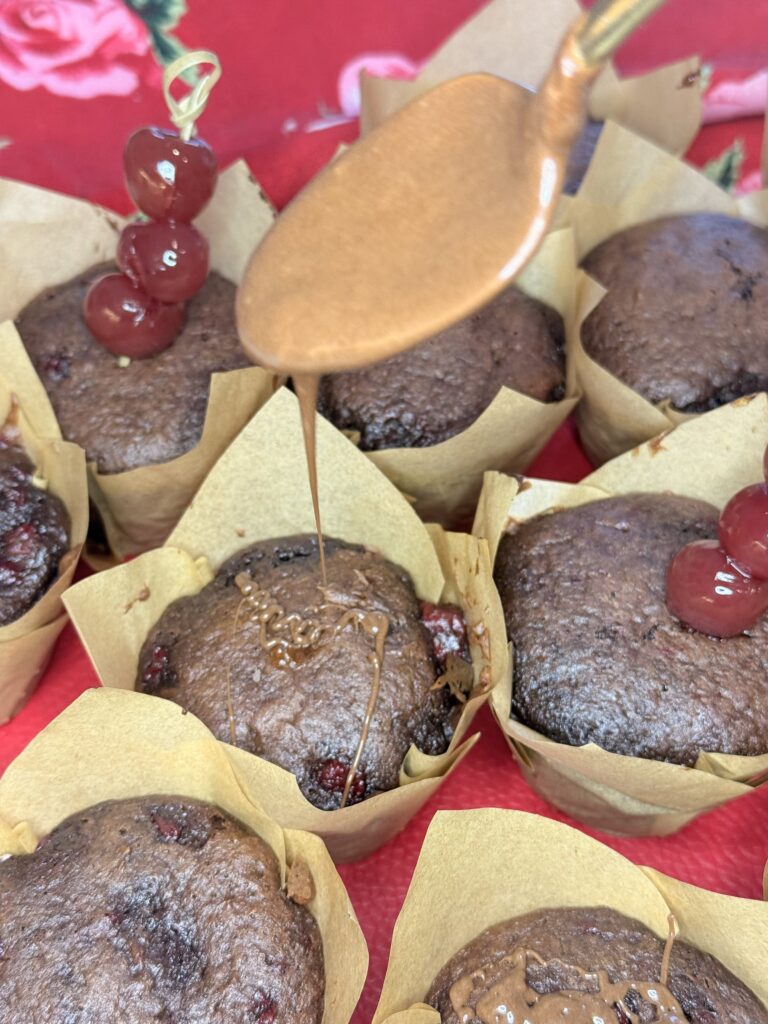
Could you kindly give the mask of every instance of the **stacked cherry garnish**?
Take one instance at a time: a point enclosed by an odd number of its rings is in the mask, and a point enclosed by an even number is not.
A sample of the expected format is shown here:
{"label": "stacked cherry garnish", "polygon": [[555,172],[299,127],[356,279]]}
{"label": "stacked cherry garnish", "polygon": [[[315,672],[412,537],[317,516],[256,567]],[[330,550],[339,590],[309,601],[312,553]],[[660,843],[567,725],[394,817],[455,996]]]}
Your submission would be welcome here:
{"label": "stacked cherry garnish", "polygon": [[[138,209],[149,219],[135,221],[122,230],[117,251],[118,272],[104,275],[91,286],[85,298],[84,313],[86,324],[98,342],[115,355],[137,360],[153,356],[170,346],[184,326],[187,301],[204,285],[208,272],[208,243],[192,222],[202,211],[213,194],[217,177],[217,160],[209,144],[192,135],[194,121],[188,118],[180,133],[155,127],[140,128],[129,139],[124,152],[124,169],[127,188]],[[172,101],[166,82],[166,99],[177,109],[187,113],[190,106]],[[205,99],[192,110],[196,114],[203,108]]]}
{"label": "stacked cherry garnish", "polygon": [[[669,611],[685,625],[714,637],[724,638],[738,635],[753,626],[768,609],[768,483],[762,482],[747,486],[732,497],[720,515],[718,530],[719,540],[700,540],[687,545],[671,560],[667,577],[667,604]],[[768,481],[768,447],[764,455],[764,476]]]}

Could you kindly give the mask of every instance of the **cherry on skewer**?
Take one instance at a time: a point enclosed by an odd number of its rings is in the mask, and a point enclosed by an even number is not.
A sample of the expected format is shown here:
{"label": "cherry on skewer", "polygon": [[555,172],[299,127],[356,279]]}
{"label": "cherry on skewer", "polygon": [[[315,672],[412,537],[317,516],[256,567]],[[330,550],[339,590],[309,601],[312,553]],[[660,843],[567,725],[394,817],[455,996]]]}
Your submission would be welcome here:
{"label": "cherry on skewer", "polygon": [[217,163],[215,155],[209,144],[196,137],[184,139],[176,132],[155,127],[145,127],[137,130],[129,139],[125,147],[124,164],[127,188],[133,200],[141,211],[155,220],[191,221],[200,214],[212,196],[217,178]]}
{"label": "cherry on skewer", "polygon": [[117,265],[131,281],[156,300],[167,303],[183,302],[191,298],[204,285],[208,272],[208,243],[199,231],[189,224],[164,221],[131,224],[123,230],[118,246]]}
{"label": "cherry on skewer", "polygon": [[169,346],[183,327],[185,316],[184,306],[180,303],[169,304],[157,302],[136,286],[124,275],[115,273],[104,276],[93,284],[86,295],[84,310],[86,324],[104,348],[116,355],[137,359],[147,358],[157,354]]}

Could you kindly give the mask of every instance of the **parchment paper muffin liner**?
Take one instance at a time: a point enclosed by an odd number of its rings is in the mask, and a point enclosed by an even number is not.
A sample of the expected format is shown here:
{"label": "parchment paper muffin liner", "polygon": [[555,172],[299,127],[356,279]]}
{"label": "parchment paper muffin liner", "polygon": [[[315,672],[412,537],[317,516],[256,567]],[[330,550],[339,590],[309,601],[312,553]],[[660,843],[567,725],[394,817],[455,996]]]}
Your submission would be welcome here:
{"label": "parchment paper muffin liner", "polygon": [[[558,427],[575,407],[578,397],[572,375],[567,373],[564,399],[543,403],[507,387],[501,387],[492,402],[471,426],[448,440],[432,446],[419,448],[393,448],[367,452],[367,456],[411,499],[418,514],[426,521],[436,521],[449,528],[464,525],[472,516],[485,469],[519,472],[532,462]],[[515,283],[528,295],[551,306],[561,314],[565,327],[566,361],[576,323],[577,297],[583,272],[576,269],[572,234],[567,227],[548,236],[538,253]]]}
{"label": "parchment paper muffin liner", "polygon": [[[605,239],[634,225],[664,216],[705,212],[725,214],[768,227],[768,192],[760,192],[734,199],[697,170],[615,124],[605,126],[581,190],[570,205],[568,216],[574,231],[578,262]],[[582,279],[576,325],[571,346],[572,370],[583,397],[576,412],[582,443],[592,461],[598,465],[692,416],[675,410],[668,401],[653,404],[602,367],[585,353],[581,340],[581,325],[607,292],[587,274]]]}
{"label": "parchment paper muffin liner", "polygon": [[[37,483],[61,499],[69,515],[69,548],[60,563],[58,576],[42,597],[21,617],[0,628],[0,725],[19,711],[39,681],[67,617],[62,604],[62,594],[71,583],[85,538],[88,524],[88,492],[84,453],[78,446],[62,441],[49,406],[41,400],[42,387],[26,355],[22,353],[23,358],[15,360],[0,359],[0,424],[13,426],[19,432],[19,442],[34,464]],[[0,351],[5,352],[8,335],[14,332],[11,325],[0,323]]]}
{"label": "parchment paper muffin liner", "polygon": [[[562,37],[583,12],[576,0],[492,0],[452,35],[426,63],[414,82],[377,78],[364,72],[361,76],[361,132],[367,132],[411,100],[446,80],[471,72],[488,72],[532,88],[538,88],[549,70]],[[698,132],[701,119],[701,86],[698,57],[691,57],[635,77],[621,79],[610,62],[594,83],[589,102],[589,115],[596,120],[614,120],[677,154],[684,153]]]}
{"label": "parchment paper muffin liner", "polygon": [[[676,831],[698,815],[746,793],[768,780],[768,754],[750,757],[702,751],[694,768],[608,752],[596,745],[572,746],[554,741],[511,717],[512,674],[508,673],[491,695],[491,708],[529,784],[554,805],[594,828],[627,835],[663,835]],[[476,534],[487,538],[494,561],[501,535],[537,515],[629,492],[668,492],[704,500],[721,509],[737,490],[762,478],[762,457],[768,438],[768,396],[762,393],[705,414],[611,461],[576,485],[537,480],[519,481],[496,473],[486,474],[474,528]]]}
{"label": "parchment paper muffin liner", "polygon": [[86,692],[41,733],[8,768],[0,780],[0,856],[32,854],[40,840],[67,817],[101,802],[144,796],[179,796],[204,801],[220,807],[265,841],[276,856],[284,884],[295,864],[304,862],[313,878],[315,894],[307,907],[319,925],[323,946],[326,985],[323,1024],[345,1024],[351,1017],[366,976],[368,960],[367,947],[346,891],[321,840],[305,832],[281,829],[261,808],[251,787],[227,757],[225,751],[201,723],[168,702],[160,703],[138,696],[105,690]]}
{"label": "parchment paper muffin liner", "polygon": [[[101,474],[94,463],[89,465],[90,495],[103,520],[110,548],[118,559],[162,544],[214,462],[249,418],[273,392],[277,384],[275,376],[260,368],[249,367],[213,375],[203,431],[197,445],[174,460],[114,474]],[[118,236],[126,221],[110,211],[67,196],[0,178],[0,260],[4,269],[0,284],[0,321],[13,319],[44,289],[62,284],[92,266],[114,258]],[[213,199],[196,223],[209,241],[211,267],[236,284],[250,252],[272,223],[274,213],[242,160],[221,173]],[[18,361],[19,337],[5,333],[0,354],[0,371],[8,360]],[[37,399],[51,406],[43,387]]]}
{"label": "parchment paper muffin liner", "polygon": [[[492,581],[487,545],[475,538],[425,526],[394,486],[339,431],[317,416],[320,504],[325,535],[366,545],[409,571],[420,599],[459,603],[467,619],[475,682],[446,753],[431,757],[412,747],[403,759],[399,787],[340,810],[322,811],[305,800],[293,774],[250,753],[224,744],[226,755],[269,813],[285,827],[299,827],[322,836],[336,860],[360,859],[396,834],[428,799],[478,738],[465,739],[473,716],[508,669],[508,653],[500,603]],[[297,401],[286,388],[271,398],[219,460],[164,547],[78,584],[67,598],[67,607],[104,685],[131,691],[135,684],[139,652],[150,629],[173,600],[199,591],[229,556],[257,540],[315,531]],[[143,697],[155,707],[168,703],[159,697]]]}
{"label": "parchment paper muffin liner", "polygon": [[394,928],[387,971],[373,1024],[440,1024],[439,1012],[422,1002],[439,970],[461,948],[493,924],[542,908],[604,906],[638,920],[663,940],[668,936],[668,914],[676,916],[680,939],[716,957],[764,1003],[768,1002],[768,906],[761,902],[717,894],[681,882],[646,867],[637,866],[595,840],[566,825],[523,812],[497,809],[438,812],[430,823],[405,901]]}

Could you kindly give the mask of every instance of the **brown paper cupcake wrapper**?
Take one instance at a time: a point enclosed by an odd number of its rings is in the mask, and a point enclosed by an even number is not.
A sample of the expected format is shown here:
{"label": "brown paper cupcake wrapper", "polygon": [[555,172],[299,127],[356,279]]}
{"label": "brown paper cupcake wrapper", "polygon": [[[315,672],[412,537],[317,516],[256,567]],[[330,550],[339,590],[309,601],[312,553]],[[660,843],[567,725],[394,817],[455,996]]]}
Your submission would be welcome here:
{"label": "brown paper cupcake wrapper", "polygon": [[348,895],[321,840],[301,831],[283,830],[265,814],[247,783],[228,759],[222,746],[193,716],[184,716],[172,704],[108,690],[86,692],[38,736],[8,768],[0,781],[0,856],[30,854],[40,840],[65,818],[102,801],[157,795],[181,796],[216,804],[268,843],[279,862],[284,882],[292,864],[302,860],[310,870],[317,891],[308,908],[318,923],[322,938],[326,980],[324,1024],[346,1024],[352,1014],[367,974],[368,952]]}
{"label": "brown paper cupcake wrapper", "polygon": [[[493,0],[453,34],[424,66],[415,81],[408,82],[376,78],[365,73],[361,77],[361,132],[366,132],[413,99],[442,82],[466,73],[485,71],[537,89],[548,72],[563,36],[583,12],[576,0]],[[611,63],[607,65],[593,85],[588,113],[597,120],[614,120],[677,154],[684,153],[699,130],[701,118],[701,88],[698,58],[692,57],[636,77],[620,79]]]}
{"label": "brown paper cupcake wrapper", "polygon": [[[61,598],[72,579],[85,538],[88,524],[88,496],[84,454],[79,447],[61,440],[50,407],[39,401],[41,386],[27,358],[17,362],[0,358],[0,425],[12,420],[19,431],[21,444],[35,465],[35,475],[51,493],[60,498],[68,512],[70,548],[61,560],[58,576],[42,597],[20,618],[0,628],[0,724],[13,716],[23,705],[33,690],[45,668],[56,640],[66,621]],[[14,333],[11,325],[0,324],[0,349],[4,354],[9,334]]]}
{"label": "brown paper cupcake wrapper", "polygon": [[[412,500],[417,513],[426,521],[436,521],[447,527],[463,525],[472,515],[482,482],[482,472],[491,469],[520,473],[532,462],[558,427],[575,407],[578,397],[572,374],[567,373],[565,398],[552,402],[541,402],[503,386],[489,406],[470,427],[440,444],[422,448],[394,448],[368,452],[368,456],[397,487]],[[515,282],[524,292],[556,309],[563,317],[566,340],[566,359],[575,331],[575,316],[582,279],[587,277],[575,265],[573,239],[569,228],[549,234],[536,256]]]}
{"label": "brown paper cupcake wrapper", "polygon": [[[172,461],[114,474],[100,474],[94,464],[89,465],[91,496],[102,517],[110,546],[118,560],[163,543],[216,459],[276,387],[276,377],[259,368],[254,367],[213,375],[203,432],[197,446]],[[14,319],[43,289],[61,284],[95,264],[114,258],[118,235],[125,221],[115,214],[82,201],[9,180],[0,180],[0,261],[5,269],[0,284],[0,320]],[[242,160],[221,173],[212,201],[197,222],[209,242],[211,268],[237,283],[248,256],[273,221],[274,212]],[[3,337],[0,367],[8,358],[18,363],[19,338]],[[43,399],[50,415],[50,404],[41,385]]]}
{"label": "brown paper cupcake wrapper", "polygon": [[[581,189],[569,207],[568,219],[574,230],[578,262],[596,246],[613,235],[634,225],[664,216],[706,212],[726,214],[768,227],[768,193],[762,192],[736,199],[725,192],[701,173],[648,142],[612,123],[605,127]],[[599,464],[691,417],[664,402],[654,405],[588,356],[581,343],[581,325],[607,292],[587,274],[582,281],[571,351],[572,368],[583,397],[576,413],[582,442],[592,461]]]}
{"label": "brown paper cupcake wrapper", "polygon": [[496,809],[438,812],[430,824],[403,907],[395,925],[386,976],[372,1024],[440,1024],[440,1015],[422,1002],[439,970],[459,949],[493,924],[543,908],[601,906],[610,908],[642,922],[660,938],[667,938],[669,913],[676,917],[681,939],[716,957],[764,1002],[768,1002],[768,907],[765,903],[725,896],[687,885],[651,869],[635,865],[597,841],[565,825],[522,812]]}
{"label": "brown paper cupcake wrapper", "polygon": [[[247,778],[268,813],[286,827],[300,827],[323,836],[336,860],[360,859],[397,833],[431,795],[470,748],[476,738],[464,739],[474,714],[509,668],[503,617],[491,575],[486,542],[424,525],[392,484],[339,432],[319,416],[317,420],[320,499],[325,535],[364,544],[409,571],[419,597],[429,601],[450,601],[461,605],[467,619],[475,676],[474,691],[464,708],[448,752],[431,757],[411,747],[403,762],[399,787],[338,811],[320,811],[304,798],[292,774],[252,754],[226,745],[226,755],[243,778]],[[67,599],[67,607],[104,685],[129,690],[134,688],[140,649],[151,627],[172,601],[202,589],[225,559],[248,544],[264,539],[315,530],[297,402],[290,392],[281,388],[259,412],[217,463],[165,546],[124,565],[78,583]],[[161,698],[145,697],[152,705],[165,705]]]}
{"label": "brown paper cupcake wrapper", "polygon": [[[491,694],[491,708],[530,785],[556,806],[593,827],[612,832],[635,835],[664,835],[675,831],[700,814],[745,793],[767,779],[768,755],[745,757],[702,751],[694,768],[607,752],[594,744],[571,746],[555,742],[510,717],[512,689],[511,672]],[[736,491],[762,477],[762,458],[768,437],[768,396],[764,395],[743,399],[678,426],[675,430],[607,463],[578,485],[527,479],[522,486],[514,479],[493,473],[486,476],[474,528],[476,534],[487,539],[494,560],[501,536],[511,526],[557,508],[571,507],[617,494],[650,491],[666,491],[707,501],[721,509]]]}

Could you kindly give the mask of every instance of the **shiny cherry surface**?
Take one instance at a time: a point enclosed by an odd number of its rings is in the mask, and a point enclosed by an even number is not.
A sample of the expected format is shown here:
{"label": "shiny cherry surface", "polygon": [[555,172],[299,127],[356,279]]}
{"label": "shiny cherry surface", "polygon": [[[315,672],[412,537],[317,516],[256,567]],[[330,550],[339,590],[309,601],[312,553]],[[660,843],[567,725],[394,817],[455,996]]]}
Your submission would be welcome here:
{"label": "shiny cherry surface", "polygon": [[719,542],[728,556],[751,575],[762,580],[768,580],[768,483],[757,483],[743,489],[733,496],[721,514],[719,524]]}
{"label": "shiny cherry surface", "polygon": [[123,273],[152,298],[167,303],[181,302],[191,298],[204,284],[208,271],[208,243],[198,230],[190,224],[164,221],[131,224],[122,231],[117,252],[117,263]]}
{"label": "shiny cherry surface", "polygon": [[176,132],[153,127],[145,127],[138,130],[129,138],[124,151],[124,166],[127,188],[137,207],[154,220],[192,221],[203,209],[213,194],[217,176],[217,162],[214,152],[206,142],[198,138],[183,141]]}
{"label": "shiny cherry surface", "polygon": [[685,625],[714,637],[722,638],[735,636],[752,626],[768,608],[768,582],[754,579],[744,573],[729,559],[716,540],[700,540],[687,545],[670,562],[667,575],[667,606],[670,612]]}
{"label": "shiny cherry surface", "polygon": [[109,274],[94,282],[87,293],[84,305],[85,322],[97,341],[113,354],[138,359],[148,358],[161,352],[171,344],[183,326],[185,314],[183,305],[159,303],[151,298],[122,274]]}

